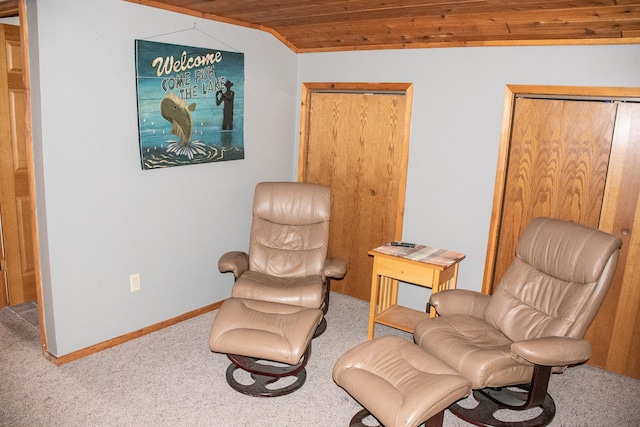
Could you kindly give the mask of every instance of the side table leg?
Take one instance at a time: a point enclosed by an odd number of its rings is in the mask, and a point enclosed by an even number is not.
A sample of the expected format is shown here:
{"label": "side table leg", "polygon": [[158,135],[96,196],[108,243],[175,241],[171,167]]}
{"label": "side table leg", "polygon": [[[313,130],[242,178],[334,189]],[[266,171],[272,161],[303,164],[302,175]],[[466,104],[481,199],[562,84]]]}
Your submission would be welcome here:
{"label": "side table leg", "polygon": [[371,291],[370,304],[370,309],[368,327],[368,338],[369,340],[373,339],[374,335],[375,316],[377,312],[378,295],[379,285],[379,281],[380,279],[376,271],[375,264],[374,265],[372,279]]}

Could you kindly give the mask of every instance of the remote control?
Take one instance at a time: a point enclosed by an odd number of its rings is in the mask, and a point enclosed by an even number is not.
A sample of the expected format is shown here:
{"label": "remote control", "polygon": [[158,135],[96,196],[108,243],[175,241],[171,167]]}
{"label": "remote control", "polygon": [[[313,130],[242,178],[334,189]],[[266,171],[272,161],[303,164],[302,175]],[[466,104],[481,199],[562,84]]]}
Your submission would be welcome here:
{"label": "remote control", "polygon": [[410,248],[414,248],[416,244],[412,243],[399,241],[392,241],[391,244],[392,246],[396,246]]}

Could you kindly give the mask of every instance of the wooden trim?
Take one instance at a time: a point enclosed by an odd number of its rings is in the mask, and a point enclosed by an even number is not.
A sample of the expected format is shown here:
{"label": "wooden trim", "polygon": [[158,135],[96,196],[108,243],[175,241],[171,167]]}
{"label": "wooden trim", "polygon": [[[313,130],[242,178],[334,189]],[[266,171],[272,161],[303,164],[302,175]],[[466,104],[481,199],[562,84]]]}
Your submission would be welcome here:
{"label": "wooden trim", "polygon": [[186,313],[173,318],[143,328],[138,330],[94,345],[59,357],[45,351],[45,356],[48,360],[57,365],[65,364],[121,344],[151,333],[174,325],[181,322],[218,309],[223,304],[224,300],[217,302]]}
{"label": "wooden trim", "polygon": [[6,295],[5,297],[7,290],[5,277],[6,275],[2,269],[0,269],[0,309],[1,309],[7,306]]}
{"label": "wooden trim", "polygon": [[640,97],[640,87],[602,87],[580,86],[556,86],[534,85],[507,85],[507,89],[517,95],[527,94],[536,95],[576,96],[585,97]]}
{"label": "wooden trim", "polygon": [[0,3],[0,17],[12,17],[17,15],[21,6],[20,4],[24,0],[7,0],[7,1]]}
{"label": "wooden trim", "polygon": [[499,228],[503,205],[508,157],[510,142],[514,101],[516,93],[513,86],[506,85],[503,109],[503,115],[495,183],[488,241],[486,254],[484,274],[482,286],[482,292],[486,294],[491,294],[493,290],[493,279],[495,267],[495,261]]}
{"label": "wooden trim", "polygon": [[626,38],[605,38],[583,39],[560,39],[538,40],[510,40],[476,41],[436,42],[388,44],[353,46],[336,46],[312,48],[291,48],[297,53],[313,53],[330,52],[372,50],[409,49],[444,48],[467,47],[509,47],[532,46],[557,46],[590,45],[609,45],[640,44],[640,37],[628,37]]}
{"label": "wooden trim", "polygon": [[505,91],[505,97],[503,109],[503,116],[495,185],[490,227],[487,246],[482,292],[488,294],[492,294],[494,283],[493,284],[497,243],[503,204],[504,190],[506,183],[506,169],[510,144],[513,111],[516,96],[525,94],[534,95],[550,95],[560,97],[567,96],[624,98],[640,98],[640,87],[598,87],[574,86],[526,85],[507,85]]}
{"label": "wooden trim", "polygon": [[[4,123],[10,121],[9,119],[11,108],[9,100],[10,92],[8,84],[8,68],[6,64],[7,60],[5,53],[5,49],[7,32],[4,24],[0,24],[0,55],[0,59],[2,70],[0,70],[0,98],[0,117],[2,120],[2,124],[0,128],[0,139],[7,140],[11,140],[11,131],[10,126],[5,126]],[[10,280],[8,276],[6,256],[8,256],[8,248],[4,248],[5,232],[0,218],[0,308],[4,308],[8,303],[8,285]],[[11,157],[11,155],[6,156],[4,148],[0,158],[0,170],[11,170],[14,166],[11,158],[7,163],[6,159]],[[14,197],[5,197],[10,200]],[[0,194],[2,194],[2,189],[0,186]],[[0,185],[2,180],[0,177]]]}
{"label": "wooden trim", "polygon": [[413,83],[400,83],[396,82],[384,83],[356,82],[305,82],[303,85],[303,95],[307,91],[336,91],[355,92],[359,91],[378,92],[391,92],[395,91],[402,92],[412,92]]}
{"label": "wooden trim", "polygon": [[23,67],[23,79],[25,94],[25,137],[27,152],[27,164],[29,179],[29,190],[31,202],[31,221],[33,245],[34,266],[36,286],[36,296],[38,304],[39,325],[41,341],[41,347],[44,354],[47,355],[47,339],[45,325],[41,270],[37,212],[36,201],[36,192],[35,179],[32,122],[31,100],[30,71],[27,16],[27,11],[26,0],[19,0],[17,3],[20,22],[21,44]]}
{"label": "wooden trim", "polygon": [[314,83],[303,83],[302,86],[300,116],[299,150],[298,160],[298,182],[305,182],[305,173],[308,156],[307,143],[306,145],[309,117],[308,110],[310,102],[310,98],[313,88]]}
{"label": "wooden trim", "polygon": [[610,345],[604,369],[636,378],[640,373],[638,367],[628,360],[633,353],[632,348],[636,323],[632,317],[627,314],[638,313],[638,304],[640,300],[640,288],[637,284],[637,279],[640,275],[640,262],[628,261],[640,259],[640,232],[636,231],[640,229],[640,197],[635,208],[636,215],[631,230],[636,230],[631,236],[626,266],[623,278],[623,283],[619,298],[612,330],[611,342],[618,345]]}
{"label": "wooden trim", "polygon": [[408,171],[410,134],[411,132],[411,125],[413,98],[413,84],[408,84],[405,89],[406,104],[408,107],[405,113],[404,132],[404,139],[402,143],[402,158],[401,160],[402,166],[400,178],[400,185],[403,191],[399,192],[397,204],[396,231],[395,240],[402,240],[403,231],[406,196],[407,175]]}

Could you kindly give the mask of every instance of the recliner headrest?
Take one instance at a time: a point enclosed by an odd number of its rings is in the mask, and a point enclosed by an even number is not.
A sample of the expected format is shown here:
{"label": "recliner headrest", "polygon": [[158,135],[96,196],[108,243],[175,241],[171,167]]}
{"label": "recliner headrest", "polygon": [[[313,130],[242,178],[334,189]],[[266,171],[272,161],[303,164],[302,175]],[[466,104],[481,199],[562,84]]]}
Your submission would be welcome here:
{"label": "recliner headrest", "polygon": [[256,185],[253,207],[253,215],[265,220],[278,224],[297,225],[310,225],[329,221],[331,212],[331,201],[330,188],[325,185],[294,182],[263,182]]}
{"label": "recliner headrest", "polygon": [[[621,247],[622,241],[613,235],[572,222],[557,219],[540,217],[531,221],[520,238],[516,251],[516,256],[536,269],[549,275],[565,281],[584,284],[596,281],[601,274],[612,253]],[[547,241],[543,246],[538,240]],[[603,247],[608,248],[603,253]]]}

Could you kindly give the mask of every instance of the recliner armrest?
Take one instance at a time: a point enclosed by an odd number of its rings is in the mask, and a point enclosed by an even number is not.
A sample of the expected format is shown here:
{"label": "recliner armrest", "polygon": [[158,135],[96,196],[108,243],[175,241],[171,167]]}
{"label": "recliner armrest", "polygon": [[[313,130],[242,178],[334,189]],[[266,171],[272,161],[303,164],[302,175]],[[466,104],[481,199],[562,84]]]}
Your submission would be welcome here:
{"label": "recliner armrest", "polygon": [[342,279],[346,274],[347,268],[347,264],[343,259],[337,258],[329,258],[325,260],[322,272],[322,277],[324,281],[326,278],[335,279]]}
{"label": "recliner armrest", "polygon": [[484,320],[484,311],[490,300],[491,296],[480,292],[462,289],[450,289],[434,293],[430,296],[429,304],[434,307],[439,316],[444,316],[458,314],[467,315]]}
{"label": "recliner armrest", "polygon": [[226,253],[221,256],[218,262],[218,267],[220,272],[224,273],[229,272],[233,272],[235,280],[239,277],[246,271],[249,269],[249,257],[247,253],[240,251],[232,251]]}
{"label": "recliner armrest", "polygon": [[512,358],[517,361],[520,358],[530,363],[545,366],[565,366],[585,362],[591,355],[591,345],[587,340],[578,338],[564,337],[545,337],[541,338],[515,342],[511,346]]}

